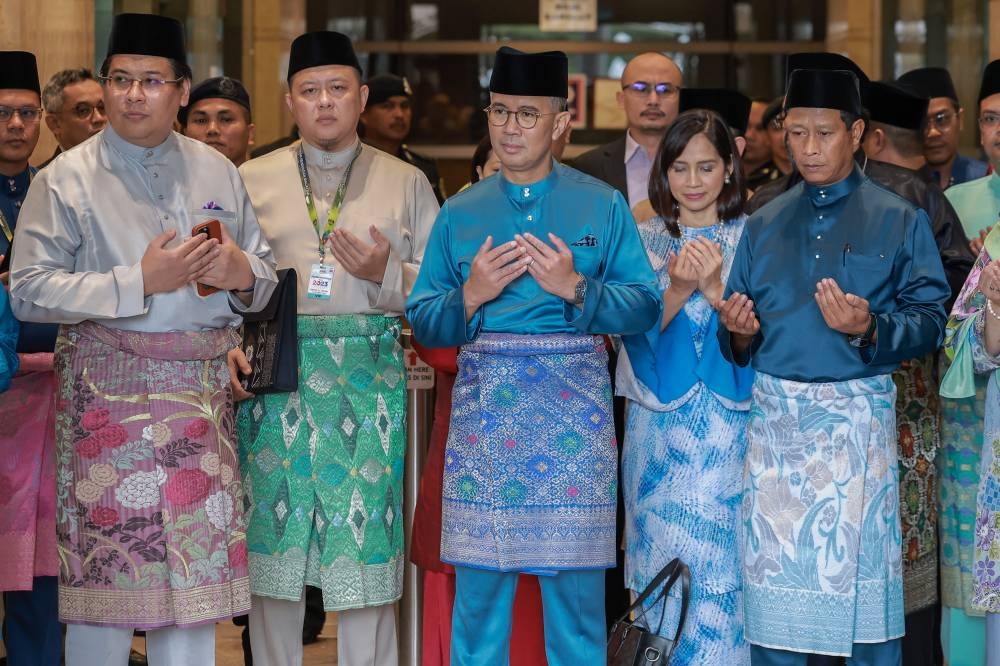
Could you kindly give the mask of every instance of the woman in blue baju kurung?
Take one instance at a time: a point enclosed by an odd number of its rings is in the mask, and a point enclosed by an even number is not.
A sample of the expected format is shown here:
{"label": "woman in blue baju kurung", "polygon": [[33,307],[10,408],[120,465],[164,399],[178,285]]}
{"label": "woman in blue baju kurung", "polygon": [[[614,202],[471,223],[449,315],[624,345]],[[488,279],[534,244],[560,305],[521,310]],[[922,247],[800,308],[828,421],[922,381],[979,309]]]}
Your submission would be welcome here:
{"label": "woman in blue baju kurung", "polygon": [[14,317],[10,308],[9,301],[5,287],[0,285],[0,392],[5,391],[10,385],[11,379],[18,369],[18,357],[16,353],[16,349],[19,327],[19,323]]}
{"label": "woman in blue baju kurung", "polygon": [[[749,665],[749,648],[743,637],[741,570],[737,535],[752,370],[735,366],[724,359],[715,340],[718,319],[713,305],[721,296],[743,227],[743,177],[729,131],[720,117],[710,111],[694,110],[680,115],[666,134],[651,175],[650,200],[660,216],[639,224],[640,237],[658,277],[664,303],[664,318],[644,335],[624,336],[625,353],[618,367],[618,392],[630,399],[622,461],[622,478],[626,512],[626,584],[638,594],[673,557],[680,557],[692,570],[692,600],[685,629],[670,663]],[[678,599],[671,597],[660,633],[672,637],[677,623]],[[648,612],[646,620],[655,632],[660,625],[659,605]]]}

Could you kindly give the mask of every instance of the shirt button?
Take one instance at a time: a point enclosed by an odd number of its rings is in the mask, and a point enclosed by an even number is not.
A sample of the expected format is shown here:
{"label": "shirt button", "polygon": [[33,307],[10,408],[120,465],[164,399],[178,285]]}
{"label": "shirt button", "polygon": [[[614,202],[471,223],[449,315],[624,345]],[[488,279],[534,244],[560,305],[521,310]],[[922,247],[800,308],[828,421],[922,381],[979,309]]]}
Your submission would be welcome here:
{"label": "shirt button", "polygon": [[532,220],[533,222],[533,215],[530,215],[530,214],[526,216],[527,221],[531,222]]}
{"label": "shirt button", "polygon": [[165,215],[161,218],[164,220],[168,220],[169,218],[169,216],[167,215]]}
{"label": "shirt button", "polygon": [[530,196],[530,188],[525,187],[524,189],[523,187],[523,196],[526,197]]}
{"label": "shirt button", "polygon": [[821,258],[820,257],[820,254],[816,254],[815,257],[817,259]]}
{"label": "shirt button", "polygon": [[154,153],[153,152],[152,150],[148,150],[150,151],[146,151],[145,156],[148,157],[152,157]]}
{"label": "shirt button", "polygon": [[816,238],[817,240],[821,240],[822,238],[822,236],[821,235],[817,235]]}
{"label": "shirt button", "polygon": [[153,172],[152,176],[154,177],[152,178],[158,178],[158,172]]}
{"label": "shirt button", "polygon": [[164,195],[160,194],[162,195],[158,195],[158,199],[161,200],[165,199],[164,198]]}
{"label": "shirt button", "polygon": [[823,214],[819,214],[817,219],[819,220],[823,220],[824,219],[824,215]]}

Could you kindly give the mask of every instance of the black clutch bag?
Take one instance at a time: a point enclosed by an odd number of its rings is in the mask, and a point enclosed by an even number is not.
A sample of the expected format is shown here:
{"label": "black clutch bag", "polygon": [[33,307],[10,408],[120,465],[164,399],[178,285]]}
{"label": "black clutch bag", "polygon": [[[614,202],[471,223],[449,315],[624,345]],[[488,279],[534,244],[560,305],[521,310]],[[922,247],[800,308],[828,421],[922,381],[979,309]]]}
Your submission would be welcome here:
{"label": "black clutch bag", "polygon": [[267,305],[260,312],[244,314],[242,348],[252,371],[241,379],[244,389],[255,394],[297,391],[298,383],[297,288],[297,277],[294,269],[278,270],[278,283]]}
{"label": "black clutch bag", "polygon": [[[688,567],[679,558],[675,558],[663,568],[612,627],[608,643],[607,656],[607,666],[666,666],[682,633],[688,610],[690,595],[690,573]],[[662,629],[666,607],[666,596],[679,579],[682,585],[681,608],[676,631],[673,640],[659,635]],[[642,604],[663,585],[650,607],[662,602],[659,626],[655,633],[650,630],[645,620],[646,610]],[[631,613],[637,610],[641,612],[634,622],[628,619]]]}

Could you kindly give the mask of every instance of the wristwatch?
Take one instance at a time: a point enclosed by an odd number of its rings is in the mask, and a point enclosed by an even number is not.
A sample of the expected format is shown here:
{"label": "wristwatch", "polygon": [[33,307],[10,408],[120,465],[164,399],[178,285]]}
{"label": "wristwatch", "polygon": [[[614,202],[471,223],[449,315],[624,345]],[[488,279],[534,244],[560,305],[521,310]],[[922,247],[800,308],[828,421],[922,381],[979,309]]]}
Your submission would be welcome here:
{"label": "wristwatch", "polygon": [[576,284],[574,290],[574,297],[570,304],[574,305],[582,305],[585,300],[587,289],[587,282],[585,277],[580,273],[580,279]]}
{"label": "wristwatch", "polygon": [[873,313],[869,313],[869,323],[865,332],[859,335],[848,335],[848,340],[850,345],[856,348],[861,348],[868,347],[872,342],[876,329],[876,315]]}

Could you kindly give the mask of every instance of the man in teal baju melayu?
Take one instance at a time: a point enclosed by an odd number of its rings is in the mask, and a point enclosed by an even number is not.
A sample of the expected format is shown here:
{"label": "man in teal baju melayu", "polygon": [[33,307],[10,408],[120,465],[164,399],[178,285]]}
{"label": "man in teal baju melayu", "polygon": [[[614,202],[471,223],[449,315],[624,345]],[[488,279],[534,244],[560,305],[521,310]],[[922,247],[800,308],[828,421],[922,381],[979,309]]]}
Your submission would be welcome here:
{"label": "man in teal baju melayu", "polygon": [[900,361],[929,353],[940,345],[945,323],[943,304],[950,294],[926,213],[867,179],[852,160],[864,129],[857,78],[847,71],[796,70],[790,78],[786,98],[788,144],[804,180],[748,219],[721,306],[719,337],[724,355],[743,365],[751,361],[756,372],[748,434],[749,444],[744,500],[744,583],[746,632],[755,666],[806,664],[811,654],[846,655],[849,664],[901,664],[900,639],[904,629],[893,372]]}
{"label": "man in teal baju melayu", "polygon": [[567,58],[562,52],[527,54],[504,47],[499,49],[490,84],[491,104],[486,108],[493,147],[501,162],[501,171],[446,201],[434,226],[406,311],[417,338],[433,347],[461,345],[446,454],[443,501],[442,560],[456,565],[456,590],[451,663],[457,666],[507,663],[514,589],[519,571],[538,574],[544,607],[546,652],[549,665],[605,663],[604,570],[615,564],[616,458],[607,359],[601,334],[641,333],[654,325],[662,311],[656,281],[624,198],[609,186],[551,159],[551,142],[566,128]]}

